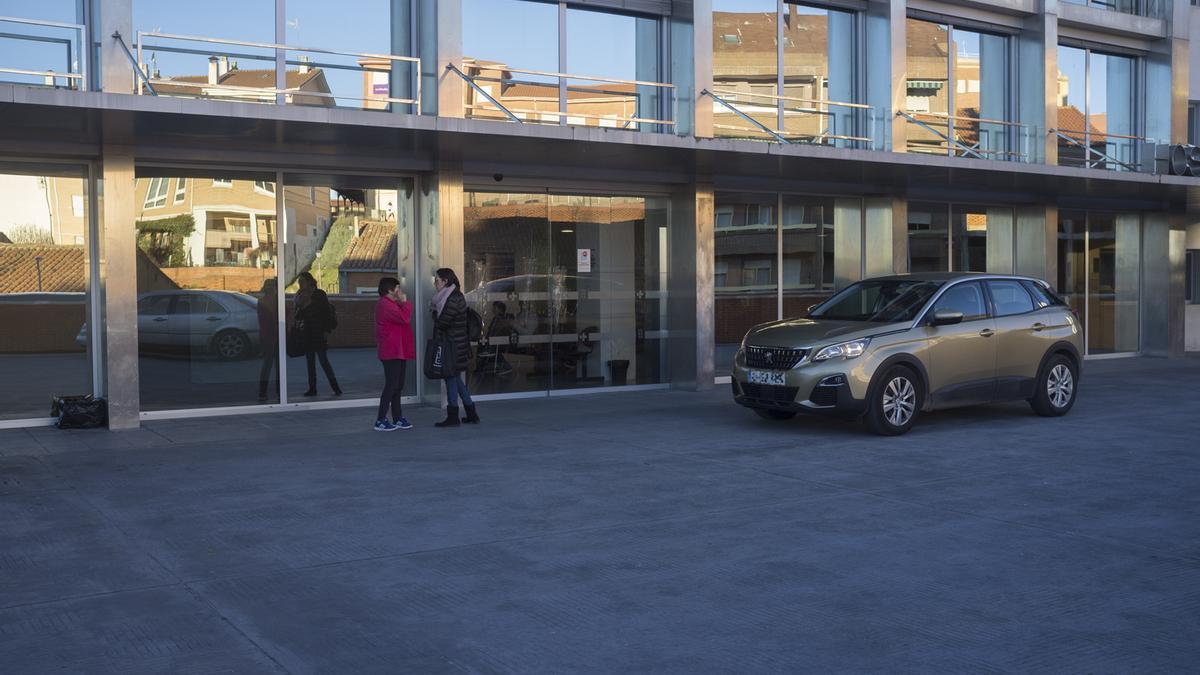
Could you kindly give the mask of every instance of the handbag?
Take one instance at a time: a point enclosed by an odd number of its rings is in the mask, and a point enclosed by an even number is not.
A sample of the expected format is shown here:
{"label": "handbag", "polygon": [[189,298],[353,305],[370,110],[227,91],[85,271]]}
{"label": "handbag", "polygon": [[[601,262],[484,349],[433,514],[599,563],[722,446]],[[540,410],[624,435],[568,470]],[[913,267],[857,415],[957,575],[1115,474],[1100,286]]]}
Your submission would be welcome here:
{"label": "handbag", "polygon": [[306,353],[308,344],[307,336],[301,323],[297,322],[292,325],[287,334],[286,339],[286,350],[287,356],[292,358],[302,356]]}
{"label": "handbag", "polygon": [[430,379],[444,379],[454,376],[455,358],[453,344],[449,337],[439,332],[435,332],[433,336],[427,341],[424,359],[424,375]]}

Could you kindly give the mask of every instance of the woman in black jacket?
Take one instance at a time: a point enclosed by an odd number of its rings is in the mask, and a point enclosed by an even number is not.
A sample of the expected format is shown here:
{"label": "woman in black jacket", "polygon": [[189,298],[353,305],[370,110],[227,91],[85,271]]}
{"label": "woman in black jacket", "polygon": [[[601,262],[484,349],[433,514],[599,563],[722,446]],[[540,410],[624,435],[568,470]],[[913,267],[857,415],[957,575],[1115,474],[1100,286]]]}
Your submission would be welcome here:
{"label": "woman in black jacket", "polygon": [[334,329],[333,310],[326,293],[320,289],[311,274],[306,272],[299,275],[298,280],[299,289],[296,295],[295,322],[303,330],[308,381],[308,389],[303,395],[307,397],[315,396],[317,379],[315,368],[315,362],[318,358],[334,395],[341,396],[342,392],[327,354],[328,344],[326,335]]}
{"label": "woman in black jacket", "polygon": [[449,267],[436,270],[434,279],[435,293],[430,303],[435,330],[448,337],[453,347],[453,367],[454,375],[445,379],[447,395],[447,416],[445,420],[434,425],[440,427],[456,426],[460,424],[458,402],[460,395],[466,415],[463,421],[467,423],[479,423],[479,418],[462,376],[467,369],[470,359],[470,347],[467,305],[457,275]]}

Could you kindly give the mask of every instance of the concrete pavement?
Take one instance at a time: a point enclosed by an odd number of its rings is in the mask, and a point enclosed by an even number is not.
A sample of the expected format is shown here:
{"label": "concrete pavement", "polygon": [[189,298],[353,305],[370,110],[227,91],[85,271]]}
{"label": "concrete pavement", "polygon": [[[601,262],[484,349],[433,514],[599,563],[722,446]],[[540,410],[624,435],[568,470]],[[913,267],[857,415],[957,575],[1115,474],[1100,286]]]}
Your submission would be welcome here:
{"label": "concrete pavement", "polygon": [[731,404],[726,386],[705,394],[650,392],[482,403],[480,428],[432,429],[437,410],[412,409],[413,432],[370,432],[370,410],[346,410],[152,422],[135,432],[0,431],[0,670],[11,672],[843,672],[1185,672],[1200,660],[1200,361],[1135,360],[1089,362],[1076,409],[1066,419],[1037,419],[1023,403],[928,414],[905,438],[877,438],[850,422],[805,418],[773,424]]}

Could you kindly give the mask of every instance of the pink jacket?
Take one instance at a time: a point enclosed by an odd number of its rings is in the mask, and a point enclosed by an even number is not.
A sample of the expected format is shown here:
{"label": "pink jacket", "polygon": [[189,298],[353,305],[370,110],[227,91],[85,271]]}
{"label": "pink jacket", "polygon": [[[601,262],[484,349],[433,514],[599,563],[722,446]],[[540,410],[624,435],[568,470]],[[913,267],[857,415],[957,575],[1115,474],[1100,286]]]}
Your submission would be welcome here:
{"label": "pink jacket", "polygon": [[392,360],[396,359],[409,360],[415,359],[415,340],[411,323],[412,305],[409,301],[399,305],[385,297],[380,297],[376,307],[376,336],[378,348],[378,359],[383,360]]}

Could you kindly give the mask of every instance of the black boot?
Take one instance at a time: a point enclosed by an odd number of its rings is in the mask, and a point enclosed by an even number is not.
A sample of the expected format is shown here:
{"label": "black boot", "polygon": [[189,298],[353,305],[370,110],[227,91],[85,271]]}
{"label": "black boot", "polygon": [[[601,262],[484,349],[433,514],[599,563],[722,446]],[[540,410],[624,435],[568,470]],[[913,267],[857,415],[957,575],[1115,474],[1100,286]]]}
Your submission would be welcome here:
{"label": "black boot", "polygon": [[463,421],[468,424],[477,424],[481,421],[476,412],[476,406],[473,404],[464,404],[465,414],[465,418]]}
{"label": "black boot", "polygon": [[435,427],[447,427],[458,426],[460,425],[459,414],[459,410],[457,406],[447,406],[446,410],[447,412],[447,416],[445,420],[441,422],[435,423]]}
{"label": "black boot", "polygon": [[342,396],[343,392],[337,382],[336,378],[330,378],[329,382],[332,390],[335,396]]}

